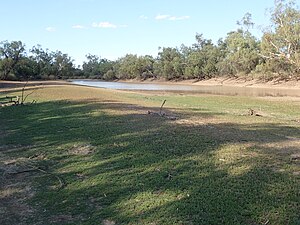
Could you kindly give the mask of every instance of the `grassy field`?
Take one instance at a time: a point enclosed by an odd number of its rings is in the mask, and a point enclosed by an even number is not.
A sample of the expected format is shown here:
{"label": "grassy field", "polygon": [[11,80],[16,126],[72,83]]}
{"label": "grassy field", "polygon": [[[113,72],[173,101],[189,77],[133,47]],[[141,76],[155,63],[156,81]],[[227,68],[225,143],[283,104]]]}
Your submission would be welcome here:
{"label": "grassy field", "polygon": [[[0,107],[0,170],[1,174],[0,191],[0,224],[102,224],[106,225],[121,224],[228,224],[259,225],[300,224],[300,100],[295,98],[263,98],[202,95],[191,95],[144,92],[140,93],[104,90],[93,88],[69,86],[49,86],[38,90],[28,97],[29,102],[35,99],[37,103],[20,106]],[[148,114],[147,111],[158,111],[161,104],[166,98],[164,109],[166,114],[178,119],[173,120],[153,114]],[[248,108],[257,110],[264,116],[248,116]],[[0,93],[0,98],[8,93]]]}

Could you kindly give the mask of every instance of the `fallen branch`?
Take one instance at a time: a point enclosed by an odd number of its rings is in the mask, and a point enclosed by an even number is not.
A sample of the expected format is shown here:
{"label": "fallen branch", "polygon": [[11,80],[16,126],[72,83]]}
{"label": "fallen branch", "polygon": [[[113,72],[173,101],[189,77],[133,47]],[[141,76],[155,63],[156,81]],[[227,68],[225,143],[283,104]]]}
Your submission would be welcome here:
{"label": "fallen branch", "polygon": [[163,107],[166,101],[167,100],[164,100],[160,108],[160,115],[162,111],[162,109]]}
{"label": "fallen branch", "polygon": [[248,115],[253,116],[262,116],[260,117],[264,116],[260,113],[250,108],[249,107]]}
{"label": "fallen branch", "polygon": [[6,174],[15,175],[23,173],[37,171],[37,169],[33,168],[31,169],[26,169],[13,172],[9,172]]}
{"label": "fallen branch", "polygon": [[55,174],[47,171],[35,166],[28,164],[26,164],[27,167],[31,167],[30,168],[14,172],[10,172],[9,174],[15,175],[28,172],[39,171],[43,173],[48,174],[53,176],[58,180],[60,185],[59,188],[60,189],[64,187],[65,185],[65,184],[61,178]]}
{"label": "fallen branch", "polygon": [[48,174],[53,176],[59,181],[60,185],[59,189],[63,188],[65,185],[65,184],[60,177],[55,174],[44,170],[38,167],[36,167],[32,165],[27,165],[30,167],[43,173]]}
{"label": "fallen branch", "polygon": [[150,111],[146,112],[149,114],[156,115],[172,120],[174,120],[178,119],[178,118],[174,116],[168,115],[164,112],[162,110],[163,107],[166,101],[167,100],[164,100],[160,108],[159,112]]}

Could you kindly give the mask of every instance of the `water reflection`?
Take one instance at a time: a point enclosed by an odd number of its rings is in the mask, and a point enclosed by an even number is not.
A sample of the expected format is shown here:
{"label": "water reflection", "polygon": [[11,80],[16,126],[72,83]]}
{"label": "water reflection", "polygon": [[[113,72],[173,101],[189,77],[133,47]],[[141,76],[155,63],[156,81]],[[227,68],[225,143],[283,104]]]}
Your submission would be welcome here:
{"label": "water reflection", "polygon": [[244,87],[234,87],[218,85],[213,86],[191,85],[167,84],[161,84],[139,83],[111,82],[99,81],[76,80],[70,82],[74,83],[73,84],[110,89],[127,90],[135,90],[158,91],[186,92],[209,94],[222,95],[228,95],[251,96],[258,96],[262,97],[269,96],[280,97],[287,96],[296,97],[300,97],[300,89],[276,88],[266,88]]}

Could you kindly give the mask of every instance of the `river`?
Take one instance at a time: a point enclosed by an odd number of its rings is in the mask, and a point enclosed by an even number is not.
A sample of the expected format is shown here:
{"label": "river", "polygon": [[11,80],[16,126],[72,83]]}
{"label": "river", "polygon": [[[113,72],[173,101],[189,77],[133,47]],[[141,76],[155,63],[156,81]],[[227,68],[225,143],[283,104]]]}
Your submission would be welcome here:
{"label": "river", "polygon": [[137,83],[115,82],[98,81],[84,80],[72,80],[71,83],[78,85],[103,88],[109,89],[122,90],[132,90],[155,91],[165,91],[185,93],[193,93],[206,94],[238,96],[256,96],[263,97],[267,96],[282,97],[286,96],[293,97],[300,97],[300,89],[292,88],[272,88],[250,87],[224,86],[222,85],[192,85],[170,84],[146,83]]}

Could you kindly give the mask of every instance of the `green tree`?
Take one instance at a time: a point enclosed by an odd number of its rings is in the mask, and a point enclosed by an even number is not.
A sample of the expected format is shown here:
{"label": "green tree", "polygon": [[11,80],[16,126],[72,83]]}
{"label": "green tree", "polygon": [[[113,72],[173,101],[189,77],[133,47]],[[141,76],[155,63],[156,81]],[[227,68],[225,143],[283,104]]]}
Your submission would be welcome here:
{"label": "green tree", "polygon": [[72,77],[75,69],[74,66],[73,62],[74,60],[66,54],[61,52],[62,51],[57,51],[54,55],[53,73],[54,77],[60,79],[64,77],[64,78],[68,78]]}
{"label": "green tree", "polygon": [[220,53],[218,48],[213,44],[211,40],[203,38],[203,34],[196,34],[196,39],[197,43],[193,44],[193,48],[191,49],[186,57],[184,76],[187,79],[201,79],[210,78],[215,75],[217,74],[217,69],[216,65],[220,57]]}
{"label": "green tree", "polygon": [[39,78],[38,75],[38,69],[37,71],[38,66],[37,62],[31,57],[22,57],[16,66],[14,70],[15,71],[15,75],[18,80],[34,80]]}
{"label": "green tree", "polygon": [[103,79],[105,74],[110,70],[113,71],[114,62],[110,61],[106,59],[101,59],[99,56],[95,55],[88,54],[87,56],[86,54],[87,62],[84,62],[82,68],[84,75],[87,78],[92,78]]}
{"label": "green tree", "polygon": [[229,33],[224,41],[226,47],[225,54],[225,58],[218,63],[218,69],[222,75],[228,75],[235,76],[248,74],[256,68],[260,61],[259,50],[259,41],[248,31],[244,31],[242,28],[237,30]]}
{"label": "green tree", "polygon": [[261,49],[261,55],[265,58],[266,62],[265,65],[268,70],[274,73],[285,74],[291,77],[295,77],[299,80],[300,66],[300,11],[296,8],[294,0],[287,2],[283,0],[279,0],[275,2],[275,7],[271,11],[271,26],[269,30],[265,31],[262,39]]}
{"label": "green tree", "polygon": [[118,65],[116,68],[116,77],[119,79],[132,79],[136,78],[140,76],[140,70],[138,62],[138,58],[137,55],[129,54],[127,54],[127,55],[119,59],[117,63]]}
{"label": "green tree", "polygon": [[1,69],[1,78],[5,80],[7,79],[10,74],[10,73],[14,72],[14,70],[16,66],[25,53],[25,45],[20,41],[14,41],[10,42],[6,41],[2,41],[1,43],[0,41],[0,51],[1,65],[0,63]]}
{"label": "green tree", "polygon": [[185,69],[185,65],[184,58],[180,51],[176,48],[173,48],[170,47],[166,48],[162,48],[162,51],[158,53],[158,57],[154,64],[154,72],[157,76],[162,77],[168,80],[174,79],[178,79],[183,78],[183,74]]}
{"label": "green tree", "polygon": [[48,79],[51,74],[52,76],[55,72],[54,73],[55,52],[51,52],[47,49],[45,50],[39,45],[35,46],[34,45],[30,51],[32,55],[31,57],[36,63],[36,68],[35,68],[37,76],[36,74],[36,77],[38,79]]}
{"label": "green tree", "polygon": [[141,79],[146,79],[154,76],[153,73],[153,67],[154,61],[153,57],[149,56],[139,56],[131,54],[127,54],[127,55],[121,58],[117,61],[117,66],[114,67],[116,72],[116,77],[120,79],[132,79],[136,78]]}

